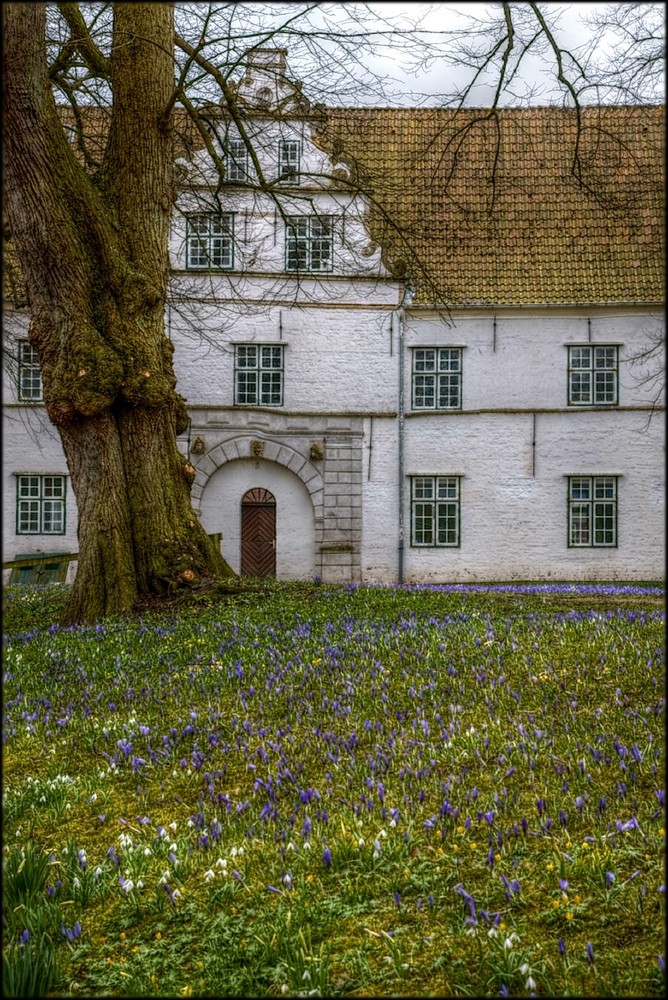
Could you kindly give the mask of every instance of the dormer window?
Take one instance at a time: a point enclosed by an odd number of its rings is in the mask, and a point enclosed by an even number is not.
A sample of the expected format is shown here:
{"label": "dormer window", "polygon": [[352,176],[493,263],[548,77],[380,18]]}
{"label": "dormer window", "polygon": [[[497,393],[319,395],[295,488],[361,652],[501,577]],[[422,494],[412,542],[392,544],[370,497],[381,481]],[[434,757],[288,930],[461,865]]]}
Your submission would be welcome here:
{"label": "dormer window", "polygon": [[298,184],[300,177],[300,142],[296,140],[280,140],[279,145],[278,179],[282,183]]}

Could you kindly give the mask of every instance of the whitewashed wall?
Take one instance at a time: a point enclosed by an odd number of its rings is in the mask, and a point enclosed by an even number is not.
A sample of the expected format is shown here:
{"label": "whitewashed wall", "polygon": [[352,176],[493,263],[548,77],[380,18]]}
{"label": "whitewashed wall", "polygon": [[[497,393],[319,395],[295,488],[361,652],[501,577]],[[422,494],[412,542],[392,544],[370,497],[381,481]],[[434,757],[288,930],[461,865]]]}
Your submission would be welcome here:
{"label": "whitewashed wall", "polygon": [[201,522],[207,532],[223,532],[221,552],[229,564],[236,572],[240,572],[241,554],[241,499],[249,489],[260,487],[270,491],[276,500],[276,579],[311,579],[316,575],[314,513],[310,496],[305,486],[295,473],[273,462],[245,458],[227,463],[211,476],[207,483],[202,500]]}

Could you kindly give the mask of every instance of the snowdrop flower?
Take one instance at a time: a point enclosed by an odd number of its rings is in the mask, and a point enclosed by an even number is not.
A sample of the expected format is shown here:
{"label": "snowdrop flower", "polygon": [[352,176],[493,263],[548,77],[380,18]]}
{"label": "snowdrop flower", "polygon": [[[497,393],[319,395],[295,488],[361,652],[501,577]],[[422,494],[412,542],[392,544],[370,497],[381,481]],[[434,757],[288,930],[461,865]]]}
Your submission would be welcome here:
{"label": "snowdrop flower", "polygon": [[286,873],[283,877],[282,881],[286,888],[291,889],[293,884],[292,877],[290,873]]}
{"label": "snowdrop flower", "polygon": [[178,824],[175,822],[173,822],[167,825],[170,827],[168,828],[175,832],[177,829]]}
{"label": "snowdrop flower", "polygon": [[526,989],[531,991],[536,989],[536,983],[532,976],[529,976],[525,983]]}
{"label": "snowdrop flower", "polygon": [[170,877],[170,870],[166,869],[158,881],[158,884],[166,883]]}
{"label": "snowdrop flower", "polygon": [[518,936],[514,931],[506,939],[504,943],[504,950],[512,950],[514,944],[519,942],[520,940]]}
{"label": "snowdrop flower", "polygon": [[93,876],[94,874],[94,878],[98,878],[102,875],[103,871],[102,867],[98,865],[94,871]]}
{"label": "snowdrop flower", "polygon": [[215,873],[211,868],[204,873],[204,878],[206,882],[209,882],[215,878]]}
{"label": "snowdrop flower", "polygon": [[521,974],[525,976],[529,974],[531,970],[530,967],[529,963],[525,962],[521,965],[519,970]]}
{"label": "snowdrop flower", "polygon": [[379,840],[375,839],[373,843],[374,849],[373,858],[376,859],[380,857],[381,851],[381,846]]}
{"label": "snowdrop flower", "polygon": [[228,868],[227,867],[227,860],[222,858],[217,858],[219,859],[215,862],[215,866],[224,869]]}
{"label": "snowdrop flower", "polygon": [[81,883],[79,878],[75,875],[72,881],[72,883],[73,889],[77,890],[81,887]]}
{"label": "snowdrop flower", "polygon": [[142,879],[140,877],[137,882],[137,888],[141,890],[144,886],[144,883]]}
{"label": "snowdrop flower", "polygon": [[131,892],[133,890],[134,886],[132,879],[126,879],[120,876],[120,881],[121,887],[126,894]]}

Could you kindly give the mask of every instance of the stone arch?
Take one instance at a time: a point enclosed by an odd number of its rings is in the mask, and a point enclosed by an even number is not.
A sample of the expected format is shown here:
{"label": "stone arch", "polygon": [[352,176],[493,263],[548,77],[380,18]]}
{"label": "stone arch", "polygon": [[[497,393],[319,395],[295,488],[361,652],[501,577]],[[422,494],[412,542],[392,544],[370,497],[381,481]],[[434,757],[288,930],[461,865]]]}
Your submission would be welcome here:
{"label": "stone arch", "polygon": [[231,461],[253,457],[251,447],[252,442],[262,440],[263,447],[261,459],[282,465],[300,478],[310,495],[314,510],[316,529],[316,537],[321,536],[324,514],[324,488],[322,476],[309,460],[288,445],[268,439],[259,439],[257,435],[245,434],[229,439],[215,446],[195,461],[197,470],[191,493],[194,511],[201,515],[201,503],[205,487],[212,475],[220,468]]}

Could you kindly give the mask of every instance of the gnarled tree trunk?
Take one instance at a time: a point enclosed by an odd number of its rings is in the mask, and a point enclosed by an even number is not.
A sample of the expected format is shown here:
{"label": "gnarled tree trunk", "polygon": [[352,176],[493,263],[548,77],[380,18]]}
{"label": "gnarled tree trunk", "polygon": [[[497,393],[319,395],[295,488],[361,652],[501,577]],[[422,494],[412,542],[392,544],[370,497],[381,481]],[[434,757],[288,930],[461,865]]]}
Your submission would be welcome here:
{"label": "gnarled tree trunk", "polygon": [[171,344],[165,334],[164,319],[169,270],[168,237],[174,195],[172,138],[168,118],[173,89],[173,25],[171,4],[113,4],[114,28],[111,57],[82,45],[83,57],[101,62],[113,96],[103,162],[94,176],[87,171],[66,139],[51,91],[45,44],[45,4],[9,4],[4,7],[5,184],[7,216],[25,279],[31,317],[30,340],[39,355],[47,412],[60,433],[79,510],[79,566],[66,614],[69,621],[89,621],[130,610],[139,593],[161,593],[212,575],[232,574],[193,513],[189,492],[195,470],[177,449],[176,436],[188,426],[184,403],[176,391]]}

